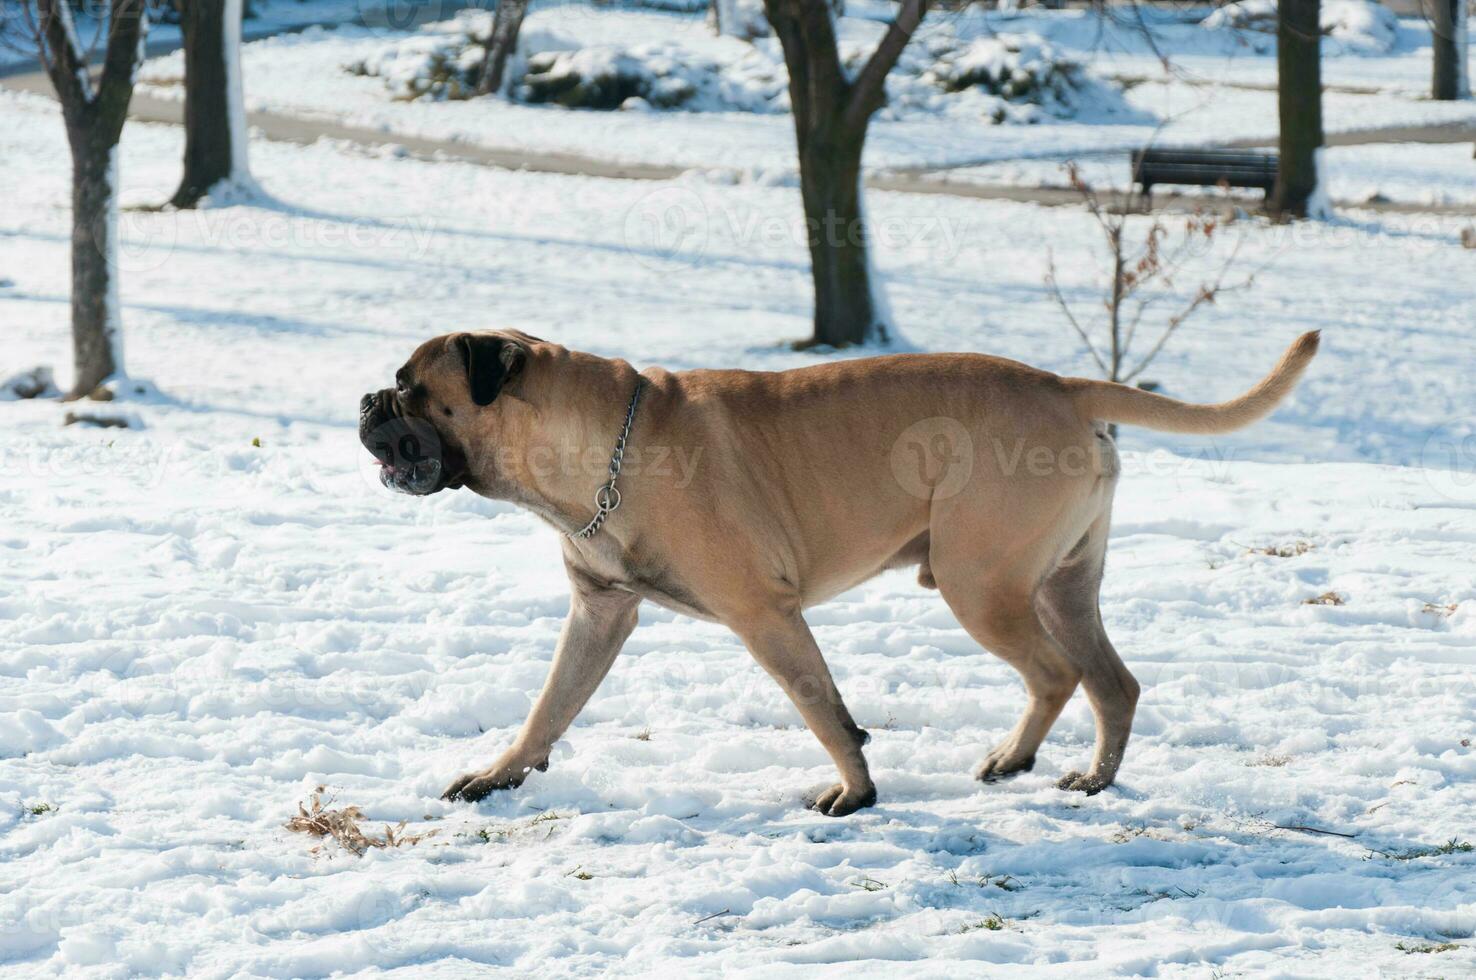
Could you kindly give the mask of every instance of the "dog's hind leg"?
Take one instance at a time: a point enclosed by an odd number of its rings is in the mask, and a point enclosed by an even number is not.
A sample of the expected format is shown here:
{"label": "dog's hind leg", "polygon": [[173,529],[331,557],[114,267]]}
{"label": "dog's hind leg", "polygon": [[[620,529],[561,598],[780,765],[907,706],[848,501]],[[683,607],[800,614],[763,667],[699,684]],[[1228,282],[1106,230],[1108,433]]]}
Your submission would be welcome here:
{"label": "dog's hind leg", "polygon": [[1019,671],[1027,688],[1027,706],[1013,730],[974,768],[975,779],[989,781],[1032,768],[1041,742],[1077,687],[1080,674],[1042,622],[1031,601],[1029,588],[998,583],[958,593],[947,578],[939,578],[941,590],[959,621],[976,641]]}
{"label": "dog's hind leg", "polygon": [[1096,719],[1097,733],[1091,768],[1087,773],[1070,772],[1057,783],[1062,788],[1095,794],[1112,783],[1121,764],[1141,687],[1119,657],[1104,629],[1098,604],[1108,534],[1109,512],[1106,506],[1076,549],[1048,576],[1037,596],[1037,608],[1081,678]]}

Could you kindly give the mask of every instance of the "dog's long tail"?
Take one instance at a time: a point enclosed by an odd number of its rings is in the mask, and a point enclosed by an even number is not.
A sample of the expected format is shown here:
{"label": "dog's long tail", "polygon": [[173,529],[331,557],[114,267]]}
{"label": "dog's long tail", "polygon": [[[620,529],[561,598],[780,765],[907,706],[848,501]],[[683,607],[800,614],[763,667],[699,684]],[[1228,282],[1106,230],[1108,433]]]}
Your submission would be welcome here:
{"label": "dog's long tail", "polygon": [[1129,424],[1167,432],[1202,434],[1224,433],[1245,427],[1267,415],[1289,394],[1318,350],[1320,331],[1302,334],[1287,350],[1272,371],[1247,393],[1235,399],[1217,404],[1190,404],[1122,384],[1089,379],[1064,378],[1082,416],[1088,419]]}

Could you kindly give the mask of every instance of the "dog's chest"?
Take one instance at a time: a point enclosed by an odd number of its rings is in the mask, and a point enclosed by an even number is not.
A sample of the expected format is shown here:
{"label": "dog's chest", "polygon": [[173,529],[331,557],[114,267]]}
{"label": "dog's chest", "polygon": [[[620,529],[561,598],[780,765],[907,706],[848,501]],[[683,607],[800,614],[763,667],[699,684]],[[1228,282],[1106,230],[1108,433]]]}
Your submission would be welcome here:
{"label": "dog's chest", "polygon": [[579,566],[598,581],[606,582],[612,587],[628,591],[671,611],[706,620],[715,620],[714,615],[695,590],[688,586],[674,569],[656,557],[629,552],[616,546],[590,549],[580,556]]}

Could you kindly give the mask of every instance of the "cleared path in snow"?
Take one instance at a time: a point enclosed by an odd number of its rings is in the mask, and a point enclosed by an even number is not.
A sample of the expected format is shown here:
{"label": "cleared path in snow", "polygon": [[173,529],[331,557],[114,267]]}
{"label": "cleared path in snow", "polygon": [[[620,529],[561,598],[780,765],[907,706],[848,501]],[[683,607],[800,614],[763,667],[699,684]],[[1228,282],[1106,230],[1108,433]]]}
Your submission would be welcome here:
{"label": "cleared path in snow", "polygon": [[[444,160],[532,172],[619,179],[668,180],[679,176],[691,167],[649,163],[622,163],[579,154],[496,147],[462,141],[430,139],[344,124],[328,119],[294,116],[264,111],[248,112],[248,123],[262,138],[304,145],[327,139],[374,147],[394,147],[405,156],[428,160]],[[1014,201],[1049,206],[1079,205],[1081,196],[1069,187],[1021,186],[950,180],[948,174],[976,165],[982,161],[962,161],[946,167],[904,168],[873,172],[866,177],[866,186],[878,190]],[[1328,146],[1407,142],[1436,143],[1476,142],[1476,126],[1465,124],[1392,127],[1328,134]],[[183,125],[183,102],[135,92],[129,108],[129,117],[138,121]],[[1384,201],[1334,201],[1336,207],[1391,213],[1476,215],[1476,207]],[[0,88],[55,97],[49,78],[40,70],[6,75],[0,70]],[[1203,196],[1158,192],[1153,199],[1156,210],[1191,210],[1204,204]],[[1262,204],[1259,195],[1234,193],[1229,199],[1251,208]],[[1267,146],[1266,139],[1228,140],[1226,146]],[[165,54],[179,45],[170,40],[149,51],[150,56]],[[1116,191],[1103,194],[1113,206],[1123,206],[1125,195]],[[257,37],[305,29],[305,24],[262,33]]]}

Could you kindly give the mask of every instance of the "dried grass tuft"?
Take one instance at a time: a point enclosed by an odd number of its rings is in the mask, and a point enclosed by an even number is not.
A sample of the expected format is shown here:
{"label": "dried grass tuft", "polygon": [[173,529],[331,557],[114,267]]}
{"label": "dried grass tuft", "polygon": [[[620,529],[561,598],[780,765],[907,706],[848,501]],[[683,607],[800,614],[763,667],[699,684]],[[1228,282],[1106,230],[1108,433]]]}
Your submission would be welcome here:
{"label": "dried grass tuft", "polygon": [[[396,848],[407,845],[414,845],[438,832],[434,829],[420,834],[403,834],[406,820],[393,827],[385,823],[383,838],[364,833],[358,823],[366,818],[356,805],[333,810],[325,807],[323,797],[325,787],[317,786],[306,808],[299,802],[298,813],[284,825],[290,831],[333,840],[346,850],[360,857],[370,848]],[[320,844],[311,850],[316,854],[323,848]],[[333,803],[331,796],[327,802]]]}
{"label": "dried grass tuft", "polygon": [[1314,549],[1312,543],[1303,540],[1299,540],[1291,544],[1248,548],[1247,553],[1283,558],[1297,557],[1305,554]]}
{"label": "dried grass tuft", "polygon": [[1334,591],[1328,591],[1316,597],[1303,600],[1302,605],[1340,606],[1345,605],[1347,601],[1345,597]]}

